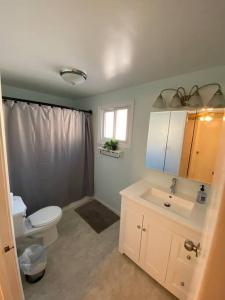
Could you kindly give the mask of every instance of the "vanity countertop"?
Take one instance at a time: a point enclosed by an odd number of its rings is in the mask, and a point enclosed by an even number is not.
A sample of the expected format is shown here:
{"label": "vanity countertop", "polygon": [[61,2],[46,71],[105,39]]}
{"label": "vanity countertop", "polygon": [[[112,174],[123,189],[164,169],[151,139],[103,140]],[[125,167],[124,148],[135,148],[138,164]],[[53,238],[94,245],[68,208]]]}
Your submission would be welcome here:
{"label": "vanity countertop", "polygon": [[207,204],[201,204],[197,203],[194,199],[187,195],[183,195],[182,193],[177,193],[174,195],[183,198],[187,200],[195,203],[194,207],[189,217],[184,217],[168,210],[142,198],[141,196],[147,189],[152,188],[156,188],[164,192],[168,192],[168,190],[163,187],[155,185],[144,179],[133,184],[120,192],[120,195],[128,198],[151,209],[157,213],[159,213],[171,220],[199,233],[202,233],[207,209]]}

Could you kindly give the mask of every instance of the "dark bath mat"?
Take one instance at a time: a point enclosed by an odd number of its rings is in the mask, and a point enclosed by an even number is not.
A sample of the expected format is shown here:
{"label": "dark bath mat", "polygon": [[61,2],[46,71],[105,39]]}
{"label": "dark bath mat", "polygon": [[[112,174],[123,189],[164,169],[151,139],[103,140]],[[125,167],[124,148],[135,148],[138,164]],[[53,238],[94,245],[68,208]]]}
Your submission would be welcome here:
{"label": "dark bath mat", "polygon": [[75,209],[75,211],[99,234],[101,232],[110,226],[114,223],[119,220],[119,217],[113,212],[96,200],[93,200],[89,202]]}

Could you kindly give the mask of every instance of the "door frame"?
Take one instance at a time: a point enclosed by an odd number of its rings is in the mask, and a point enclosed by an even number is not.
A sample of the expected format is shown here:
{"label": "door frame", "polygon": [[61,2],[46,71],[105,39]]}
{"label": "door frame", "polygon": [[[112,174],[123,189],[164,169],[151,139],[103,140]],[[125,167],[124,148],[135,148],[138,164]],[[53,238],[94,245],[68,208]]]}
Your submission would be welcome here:
{"label": "door frame", "polygon": [[187,299],[190,300],[212,300],[210,299],[218,300],[225,299],[225,286],[224,282],[225,278],[225,241],[224,237],[225,231],[225,154],[225,125],[224,123],[221,134],[221,138],[214,176],[211,188],[211,202],[207,212],[206,221],[206,226],[202,241],[200,261],[199,263],[193,279],[193,286],[196,292],[195,297]]}
{"label": "door frame", "polygon": [[[7,300],[20,300],[24,299],[24,295],[21,280],[17,256],[16,247],[12,215],[12,209],[10,201],[10,193],[8,171],[8,167],[6,151],[5,132],[3,110],[1,95],[1,78],[0,81],[0,209],[1,215],[0,226],[1,224],[0,233],[0,299]],[[10,249],[4,248],[6,247]]]}

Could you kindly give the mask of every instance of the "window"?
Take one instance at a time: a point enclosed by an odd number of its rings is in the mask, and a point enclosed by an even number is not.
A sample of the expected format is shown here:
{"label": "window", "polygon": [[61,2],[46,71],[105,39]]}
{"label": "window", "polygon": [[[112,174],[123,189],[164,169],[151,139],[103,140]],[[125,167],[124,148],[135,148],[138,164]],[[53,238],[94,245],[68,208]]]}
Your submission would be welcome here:
{"label": "window", "polygon": [[104,130],[103,137],[107,139],[109,139],[113,138],[114,124],[114,111],[107,111],[105,112],[104,113],[104,128],[103,128]]}
{"label": "window", "polygon": [[113,106],[100,108],[100,137],[99,142],[102,144],[106,141],[110,139],[114,139],[118,140],[120,145],[124,147],[129,147],[131,138],[131,129],[133,113],[133,105],[129,104],[131,105],[127,105]]}
{"label": "window", "polygon": [[125,142],[127,139],[127,122],[128,108],[123,108],[125,109],[120,109],[116,110],[116,115],[115,132],[115,139],[121,141]]}

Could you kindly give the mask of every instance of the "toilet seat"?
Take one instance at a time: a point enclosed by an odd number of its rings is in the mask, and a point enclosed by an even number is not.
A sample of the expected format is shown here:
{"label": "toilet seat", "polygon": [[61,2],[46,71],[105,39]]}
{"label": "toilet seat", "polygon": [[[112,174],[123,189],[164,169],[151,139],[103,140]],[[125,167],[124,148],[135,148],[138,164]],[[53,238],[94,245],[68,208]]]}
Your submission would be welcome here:
{"label": "toilet seat", "polygon": [[36,227],[34,228],[45,226],[52,222],[61,217],[62,213],[62,211],[60,207],[56,206],[50,206],[41,209],[34,213],[29,216],[28,219],[30,220],[32,227]]}

